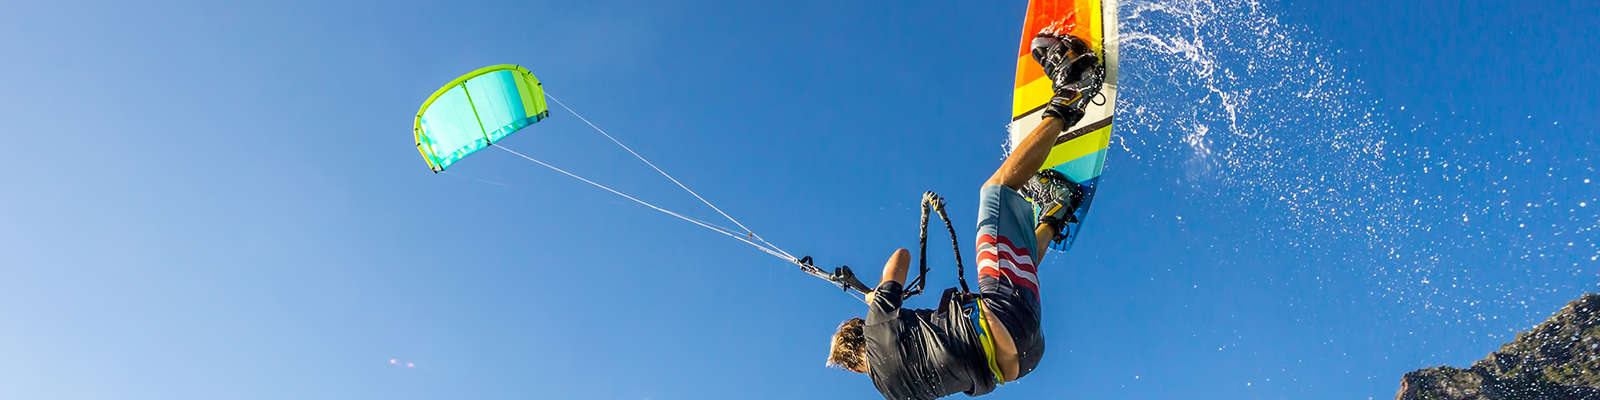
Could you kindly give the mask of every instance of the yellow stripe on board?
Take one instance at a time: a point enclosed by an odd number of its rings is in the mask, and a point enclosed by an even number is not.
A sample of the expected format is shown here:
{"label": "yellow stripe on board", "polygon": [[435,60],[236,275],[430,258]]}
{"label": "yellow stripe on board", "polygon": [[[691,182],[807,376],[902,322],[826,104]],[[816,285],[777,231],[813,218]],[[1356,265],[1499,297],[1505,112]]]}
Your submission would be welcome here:
{"label": "yellow stripe on board", "polygon": [[[1053,94],[1052,82],[1046,77],[1041,77],[1020,87],[1015,88],[1013,100],[1013,119],[1023,116],[1028,112],[1048,103]],[[1024,56],[1029,57],[1027,67],[1039,68],[1031,62],[1031,56]],[[1022,60],[1019,59],[1019,69],[1023,67]]]}
{"label": "yellow stripe on board", "polygon": [[[1028,112],[1046,104],[1053,95],[1052,81],[1041,74],[1038,78],[1014,88],[1012,119],[1019,118]],[[1104,38],[1105,17],[1100,1],[1086,1],[1078,4],[1079,20],[1086,22],[1084,28],[1077,31],[1084,33],[1082,38],[1089,43],[1090,47],[1102,57],[1106,57]],[[1026,53],[1019,56],[1016,65],[1016,76],[1020,79],[1030,75],[1027,70],[1040,68],[1031,55]]]}
{"label": "yellow stripe on board", "polygon": [[1108,148],[1111,129],[1111,124],[1085,135],[1055,146],[1043,164],[1044,168],[1048,168],[1072,161],[1082,157]]}

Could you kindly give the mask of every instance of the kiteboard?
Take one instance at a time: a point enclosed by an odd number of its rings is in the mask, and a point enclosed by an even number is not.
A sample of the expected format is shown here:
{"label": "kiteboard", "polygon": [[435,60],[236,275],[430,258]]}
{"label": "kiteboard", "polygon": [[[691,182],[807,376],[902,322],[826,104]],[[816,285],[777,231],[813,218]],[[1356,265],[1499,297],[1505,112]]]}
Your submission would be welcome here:
{"label": "kiteboard", "polygon": [[1044,107],[1053,96],[1052,83],[1045,75],[1042,68],[1030,54],[1032,40],[1042,30],[1048,28],[1083,39],[1103,60],[1106,71],[1104,82],[1099,94],[1085,110],[1085,117],[1060,135],[1041,169],[1055,169],[1080,186],[1083,196],[1080,205],[1074,212],[1077,222],[1068,224],[1065,240],[1058,247],[1064,251],[1074,242],[1087,215],[1102,172],[1110,140],[1117,89],[1117,0],[1031,0],[1024,21],[1016,69],[1012,116],[1006,148],[1009,152],[1037,126],[1042,119]]}

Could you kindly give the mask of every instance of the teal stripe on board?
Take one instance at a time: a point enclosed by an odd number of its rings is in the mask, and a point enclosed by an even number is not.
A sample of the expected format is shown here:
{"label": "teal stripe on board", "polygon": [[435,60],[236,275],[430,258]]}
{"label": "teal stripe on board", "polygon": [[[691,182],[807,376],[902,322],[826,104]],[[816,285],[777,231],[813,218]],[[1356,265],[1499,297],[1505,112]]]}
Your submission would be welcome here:
{"label": "teal stripe on board", "polygon": [[1103,162],[1107,149],[1102,149],[1098,151],[1051,168],[1060,172],[1067,177],[1075,182],[1084,182],[1099,177],[1102,172]]}

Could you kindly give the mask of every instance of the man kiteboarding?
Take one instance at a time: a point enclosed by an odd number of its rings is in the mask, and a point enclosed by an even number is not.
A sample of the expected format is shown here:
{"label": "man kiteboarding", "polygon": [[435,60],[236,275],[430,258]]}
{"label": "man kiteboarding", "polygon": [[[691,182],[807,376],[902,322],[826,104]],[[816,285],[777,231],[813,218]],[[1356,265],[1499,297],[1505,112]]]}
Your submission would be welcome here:
{"label": "man kiteboarding", "polygon": [[1045,107],[1042,122],[1025,137],[981,188],[977,235],[979,294],[947,290],[938,310],[901,309],[911,254],[905,249],[896,250],[886,262],[879,285],[866,298],[869,308],[866,318],[852,318],[841,324],[833,337],[828,364],[868,375],[885,399],[932,399],[960,392],[973,396],[986,394],[999,385],[1025,376],[1037,366],[1044,352],[1037,266],[1050,242],[1065,240],[1063,232],[1081,198],[1077,185],[1051,168],[1039,172],[1061,132],[1083,118],[1086,105],[1098,92],[1105,72],[1097,56],[1081,38],[1046,31],[1033,38],[1030,52],[1051,82],[1054,95]]}

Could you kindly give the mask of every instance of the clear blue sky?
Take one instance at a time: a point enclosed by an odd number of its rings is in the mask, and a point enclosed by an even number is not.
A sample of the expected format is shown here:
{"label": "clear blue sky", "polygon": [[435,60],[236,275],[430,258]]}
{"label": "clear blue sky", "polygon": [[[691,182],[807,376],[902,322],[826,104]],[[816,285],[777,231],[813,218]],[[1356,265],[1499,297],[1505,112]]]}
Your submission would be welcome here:
{"label": "clear blue sky", "polygon": [[[875,398],[867,378],[823,366],[828,336],[840,320],[861,313],[855,301],[761,253],[496,151],[473,156],[444,175],[432,175],[414,149],[409,125],[419,103],[440,84],[483,65],[528,65],[549,90],[775,242],[795,252],[872,271],[895,247],[915,247],[916,202],[924,189],[946,194],[968,247],[976,187],[1000,162],[1023,2],[926,1],[913,6],[860,2],[539,2],[423,4],[392,2],[159,3],[11,2],[0,16],[0,105],[8,162],[0,187],[0,398],[49,399],[581,399]],[[1441,1],[1383,3],[1280,1],[1245,3],[1182,0],[1124,3],[1123,84],[1115,148],[1088,228],[1071,253],[1056,253],[1041,267],[1049,354],[1036,372],[991,398],[1254,398],[1339,399],[1392,397],[1403,372],[1439,364],[1465,366],[1600,282],[1600,172],[1593,27],[1600,7],[1576,1],[1483,5]],[[507,139],[506,145],[700,218],[717,217],[558,109],[551,119]],[[955,281],[943,244],[931,246],[938,287]]]}

